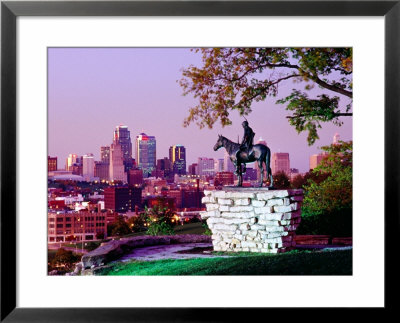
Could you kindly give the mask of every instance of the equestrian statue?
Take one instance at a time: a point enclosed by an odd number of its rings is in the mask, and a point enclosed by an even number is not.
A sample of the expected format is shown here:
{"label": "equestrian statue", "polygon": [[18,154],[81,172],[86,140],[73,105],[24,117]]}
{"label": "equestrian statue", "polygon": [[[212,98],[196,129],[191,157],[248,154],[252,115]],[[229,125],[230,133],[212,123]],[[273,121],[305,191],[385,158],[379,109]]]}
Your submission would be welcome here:
{"label": "equestrian statue", "polygon": [[271,151],[265,144],[259,144],[253,145],[253,141],[255,134],[249,125],[246,119],[242,124],[244,131],[243,139],[241,144],[233,142],[220,134],[217,142],[214,146],[214,151],[216,151],[222,147],[224,147],[229,155],[229,156],[235,167],[236,171],[235,173],[238,177],[238,186],[241,187],[243,180],[243,174],[246,170],[246,163],[257,162],[261,173],[260,188],[263,184],[264,170],[264,163],[267,175],[270,179],[270,183],[269,188],[273,188],[273,179],[270,164]]}

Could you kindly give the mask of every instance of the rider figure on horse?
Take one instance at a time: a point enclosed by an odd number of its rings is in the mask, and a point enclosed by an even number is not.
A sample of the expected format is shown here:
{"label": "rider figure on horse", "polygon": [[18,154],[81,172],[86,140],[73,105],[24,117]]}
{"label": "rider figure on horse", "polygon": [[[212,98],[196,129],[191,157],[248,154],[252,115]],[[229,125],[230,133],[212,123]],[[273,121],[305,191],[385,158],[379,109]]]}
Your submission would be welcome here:
{"label": "rider figure on horse", "polygon": [[[249,125],[247,120],[244,121],[243,121],[242,125],[244,129],[244,134],[242,142],[238,152],[236,155],[238,161],[239,159],[240,155],[243,151],[244,152],[248,155],[253,145],[253,141],[255,134],[252,129]],[[244,167],[243,172],[247,171],[246,170],[246,164],[244,164]],[[239,171],[238,165],[237,167],[237,171]]]}

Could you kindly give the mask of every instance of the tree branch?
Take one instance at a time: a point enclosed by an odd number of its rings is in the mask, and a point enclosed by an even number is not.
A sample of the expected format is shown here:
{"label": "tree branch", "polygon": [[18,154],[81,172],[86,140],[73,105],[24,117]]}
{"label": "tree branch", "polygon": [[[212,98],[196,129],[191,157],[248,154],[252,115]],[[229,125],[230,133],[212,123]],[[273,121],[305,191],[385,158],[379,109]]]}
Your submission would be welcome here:
{"label": "tree branch", "polygon": [[[353,113],[336,113],[335,112],[334,117],[345,116],[353,116]],[[291,116],[286,116],[286,118],[291,119],[297,118],[299,117],[303,117],[307,115],[304,114],[299,114],[301,115]],[[321,115],[323,115],[322,113]]]}
{"label": "tree branch", "polygon": [[251,101],[264,92],[271,86],[275,85],[284,80],[286,80],[295,77],[299,77],[301,76],[297,74],[294,74],[283,77],[268,84],[269,85],[261,88],[260,89],[261,92],[257,93],[254,95],[241,102],[238,103],[232,106],[232,109],[234,109],[247,102]]}
{"label": "tree branch", "polygon": [[315,82],[322,87],[330,90],[344,95],[350,98],[352,98],[352,92],[348,91],[343,89],[327,83],[323,81],[316,76],[311,76],[310,78]]}

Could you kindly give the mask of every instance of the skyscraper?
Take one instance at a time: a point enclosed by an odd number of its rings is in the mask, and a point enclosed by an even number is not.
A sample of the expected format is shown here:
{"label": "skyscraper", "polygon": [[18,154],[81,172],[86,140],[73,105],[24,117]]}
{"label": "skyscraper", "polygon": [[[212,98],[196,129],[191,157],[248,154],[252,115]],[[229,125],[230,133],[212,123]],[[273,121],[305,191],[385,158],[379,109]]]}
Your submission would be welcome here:
{"label": "skyscraper", "polygon": [[109,164],[110,162],[110,146],[101,146],[100,151],[101,162]]}
{"label": "skyscraper", "polygon": [[169,175],[172,175],[171,167],[171,163],[169,158],[167,157],[162,158],[164,159],[158,159],[157,162],[156,168],[157,172],[157,176],[155,177],[161,177],[166,178],[171,176]]}
{"label": "skyscraper", "polygon": [[213,158],[199,157],[198,160],[198,175],[203,176],[213,176],[215,175],[214,160]]}
{"label": "skyscraper", "polygon": [[95,161],[94,176],[100,178],[98,179],[108,181],[109,179],[109,163],[107,163],[99,161]]}
{"label": "skyscraper", "polygon": [[224,171],[227,172],[235,172],[235,168],[234,165],[231,160],[229,155],[225,150],[224,157]]}
{"label": "skyscraper", "polygon": [[127,126],[122,125],[118,125],[120,126],[117,126],[114,132],[114,142],[118,142],[121,146],[122,151],[123,155],[123,162],[125,167],[125,171],[126,171],[131,168],[132,168],[132,144],[130,135],[130,131],[129,131]]}
{"label": "skyscraper", "polygon": [[224,160],[223,158],[221,159],[216,159],[214,162],[215,173],[222,172],[224,171]]}
{"label": "skyscraper", "polygon": [[141,199],[142,189],[138,187],[125,186],[121,186],[117,187],[115,186],[105,188],[104,193],[105,208],[108,209],[119,212],[126,212],[130,210],[134,210],[136,206],[141,206]]}
{"label": "skyscraper", "polygon": [[189,165],[188,170],[189,175],[197,175],[198,173],[198,169],[197,171],[198,165],[197,163],[192,163],[194,164]]}
{"label": "skyscraper", "polygon": [[272,174],[276,174],[278,172],[283,172],[287,175],[291,174],[290,173],[290,166],[289,153],[273,153],[272,156],[271,162],[271,166]]}
{"label": "skyscraper", "polygon": [[314,169],[315,168],[320,164],[323,159],[327,154],[326,152],[322,152],[322,153],[311,155],[309,159],[309,166],[310,170]]}
{"label": "skyscraper", "polygon": [[121,147],[121,146],[118,142],[114,141],[111,145],[110,150],[110,157],[109,176],[109,180],[112,181],[119,181],[126,182],[126,174],[124,171],[123,157],[123,153]]}
{"label": "skyscraper", "polygon": [[72,170],[72,166],[77,163],[77,158],[78,158],[77,154],[69,154],[69,155],[66,161],[66,170],[68,171]]}
{"label": "skyscraper", "polygon": [[82,174],[86,181],[92,181],[94,177],[94,158],[93,154],[89,153],[91,154],[87,154],[82,157]]}
{"label": "skyscraper", "polygon": [[171,146],[169,149],[169,158],[171,162],[173,171],[173,174],[185,175],[186,173],[186,154],[185,147],[181,145],[174,145],[176,146]]}
{"label": "skyscraper", "polygon": [[156,140],[154,136],[149,136],[144,133],[142,133],[136,136],[135,145],[135,155],[137,166],[138,168],[143,170],[144,177],[149,177],[151,173],[156,167]]}

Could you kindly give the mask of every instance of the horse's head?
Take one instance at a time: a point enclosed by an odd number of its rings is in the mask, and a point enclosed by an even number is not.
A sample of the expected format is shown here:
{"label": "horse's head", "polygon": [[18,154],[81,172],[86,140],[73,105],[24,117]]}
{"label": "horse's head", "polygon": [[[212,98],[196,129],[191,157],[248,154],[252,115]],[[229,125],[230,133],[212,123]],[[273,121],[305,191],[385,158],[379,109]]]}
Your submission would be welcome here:
{"label": "horse's head", "polygon": [[213,148],[214,150],[215,151],[216,151],[222,147],[223,147],[223,136],[219,135],[218,136],[218,140],[216,144],[215,144]]}

